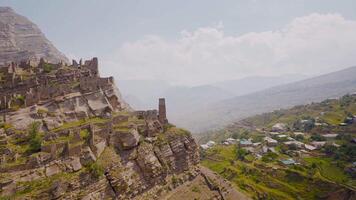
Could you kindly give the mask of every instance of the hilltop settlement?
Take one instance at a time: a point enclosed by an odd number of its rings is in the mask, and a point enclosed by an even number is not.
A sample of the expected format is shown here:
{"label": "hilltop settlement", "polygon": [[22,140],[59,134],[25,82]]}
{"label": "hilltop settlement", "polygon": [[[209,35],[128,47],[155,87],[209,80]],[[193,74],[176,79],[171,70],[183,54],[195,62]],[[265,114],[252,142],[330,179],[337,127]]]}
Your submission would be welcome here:
{"label": "hilltop settlement", "polygon": [[199,161],[198,147],[189,132],[177,128],[170,124],[166,117],[165,99],[159,99],[159,110],[133,111],[122,99],[112,77],[104,78],[99,77],[97,57],[83,62],[73,61],[72,65],[61,63],[55,64],[46,62],[43,58],[37,65],[30,62],[13,63],[0,67],[0,110],[1,114],[0,129],[0,193],[2,197],[14,198],[67,199],[105,199],[109,198],[124,199],[146,196],[152,198],[158,198],[157,190],[164,191],[190,180],[198,175],[197,165]]}

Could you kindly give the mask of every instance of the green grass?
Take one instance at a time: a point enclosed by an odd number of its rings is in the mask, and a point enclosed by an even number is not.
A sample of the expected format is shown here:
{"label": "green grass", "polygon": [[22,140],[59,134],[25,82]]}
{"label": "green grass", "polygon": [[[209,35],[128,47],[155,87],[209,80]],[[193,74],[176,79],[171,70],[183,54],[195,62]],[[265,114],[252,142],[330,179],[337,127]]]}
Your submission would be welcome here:
{"label": "green grass", "polygon": [[329,180],[334,181],[340,183],[346,183],[349,179],[349,177],[344,173],[342,169],[333,164],[332,163],[332,159],[328,158],[312,157],[308,157],[310,158],[305,158],[305,161],[309,164],[315,163],[317,166],[321,176],[322,176],[328,179]]}
{"label": "green grass", "polygon": [[82,171],[83,170],[73,173],[61,173],[45,178],[37,180],[25,182],[19,182],[17,183],[17,187],[19,188],[14,196],[8,198],[13,199],[17,199],[22,198],[33,199],[39,194],[45,192],[52,186],[55,181],[64,181],[69,182],[79,176],[79,175]]}
{"label": "green grass", "polygon": [[[293,166],[287,167],[282,165],[277,161],[270,163],[265,163],[259,160],[248,159],[248,161],[240,161],[236,159],[236,150],[234,146],[223,146],[217,145],[206,152],[205,158],[201,162],[203,166],[205,166],[218,173],[235,184],[241,189],[257,197],[257,193],[263,193],[267,195],[267,199],[317,199],[320,195],[325,194],[333,188],[339,187],[318,177],[309,175],[310,169],[304,166]],[[323,188],[319,187],[319,183],[323,183]],[[334,173],[329,171],[328,171],[328,173]]]}

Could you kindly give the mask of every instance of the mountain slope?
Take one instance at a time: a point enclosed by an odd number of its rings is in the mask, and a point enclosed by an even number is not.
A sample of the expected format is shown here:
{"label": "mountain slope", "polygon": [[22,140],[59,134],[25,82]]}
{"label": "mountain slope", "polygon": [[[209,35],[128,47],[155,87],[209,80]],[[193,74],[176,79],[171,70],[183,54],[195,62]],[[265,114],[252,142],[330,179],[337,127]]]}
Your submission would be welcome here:
{"label": "mountain slope", "polygon": [[306,76],[298,74],[289,74],[291,75],[275,76],[256,76],[246,77],[241,79],[224,81],[219,82],[212,84],[213,86],[218,87],[233,94],[236,96],[246,95],[252,93],[270,88],[276,86],[290,83],[302,80],[307,78]]}
{"label": "mountain slope", "polygon": [[356,67],[351,67],[346,69],[309,79],[275,87],[258,92],[221,101],[217,103],[204,106],[190,112],[185,113],[175,119],[174,122],[179,125],[194,131],[199,131],[222,126],[234,121],[250,116],[282,108],[287,108],[296,105],[309,103],[315,101],[320,101],[324,99],[338,97],[348,93],[352,93],[356,92]]}
{"label": "mountain slope", "polygon": [[57,63],[61,61],[68,63],[68,59],[52,45],[50,41],[43,34],[38,27],[26,18],[14,12],[11,8],[5,7],[0,7],[0,65],[9,62],[18,62],[30,59],[34,61],[39,61],[40,58],[43,58],[52,63]]}

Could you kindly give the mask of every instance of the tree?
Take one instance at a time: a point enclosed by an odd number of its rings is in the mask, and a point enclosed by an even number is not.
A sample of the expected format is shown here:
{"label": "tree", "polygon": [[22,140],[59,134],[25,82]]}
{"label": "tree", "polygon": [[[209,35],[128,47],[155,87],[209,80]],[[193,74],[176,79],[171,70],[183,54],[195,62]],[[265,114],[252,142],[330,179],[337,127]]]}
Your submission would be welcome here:
{"label": "tree", "polygon": [[323,137],[323,136],[319,134],[315,134],[311,136],[311,139],[314,141],[325,141],[325,137]]}
{"label": "tree", "polygon": [[337,149],[335,146],[331,145],[327,144],[329,145],[325,145],[324,149],[323,147],[323,152],[327,154],[328,155],[334,155],[336,153]]}
{"label": "tree", "polygon": [[268,153],[262,156],[262,161],[265,162],[271,162],[277,158],[278,156],[277,154],[272,152],[268,152]]}
{"label": "tree", "polygon": [[239,137],[239,133],[238,132],[234,132],[232,135],[233,140],[234,139],[238,139]]}
{"label": "tree", "polygon": [[245,156],[248,154],[247,150],[246,150],[242,148],[238,148],[236,152],[236,155],[237,159],[241,160],[241,161],[245,160]]}

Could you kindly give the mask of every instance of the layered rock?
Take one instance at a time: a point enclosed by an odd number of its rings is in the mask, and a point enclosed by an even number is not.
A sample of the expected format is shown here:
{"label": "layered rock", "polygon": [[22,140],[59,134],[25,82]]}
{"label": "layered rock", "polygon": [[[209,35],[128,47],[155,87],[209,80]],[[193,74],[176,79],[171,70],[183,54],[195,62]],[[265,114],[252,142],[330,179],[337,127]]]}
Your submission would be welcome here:
{"label": "layered rock", "polygon": [[33,67],[29,62],[18,64],[14,63],[2,69],[3,80],[0,86],[0,110],[2,117],[0,125],[0,151],[2,156],[0,160],[0,195],[11,198],[18,194],[23,198],[52,199],[110,199],[159,198],[157,191],[167,191],[194,178],[198,173],[199,158],[197,145],[189,132],[175,127],[167,122],[165,110],[134,111],[122,100],[119,92],[114,83],[113,78],[100,78],[98,71],[98,62],[96,58],[80,64],[73,61],[73,65],[54,64],[43,61]]}
{"label": "layered rock", "polygon": [[0,7],[0,65],[11,62],[18,62],[26,60],[38,61],[42,58],[44,58],[50,62],[55,63],[64,62],[68,62],[68,60],[62,53],[58,51],[44,35],[37,26],[30,21],[26,18],[14,12],[11,8],[7,7]]}

